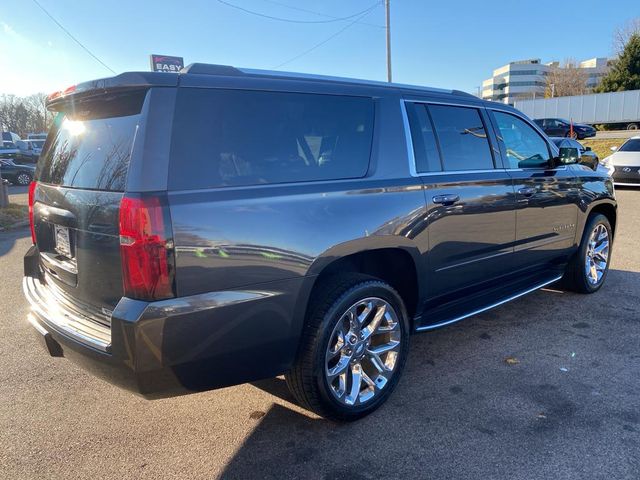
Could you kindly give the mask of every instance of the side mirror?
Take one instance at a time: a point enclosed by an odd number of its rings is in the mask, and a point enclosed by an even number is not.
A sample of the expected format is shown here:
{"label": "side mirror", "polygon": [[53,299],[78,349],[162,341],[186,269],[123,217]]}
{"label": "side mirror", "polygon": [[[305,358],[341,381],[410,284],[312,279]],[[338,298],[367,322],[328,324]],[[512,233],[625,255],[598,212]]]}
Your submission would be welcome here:
{"label": "side mirror", "polygon": [[589,146],[585,147],[585,151],[589,151],[589,152],[593,150],[590,148],[592,147]]}
{"label": "side mirror", "polygon": [[614,152],[618,149],[618,146],[612,146],[611,148],[610,146],[610,150]]}
{"label": "side mirror", "polygon": [[578,148],[574,147],[562,147],[559,149],[560,153],[559,155],[560,163],[565,165],[570,164],[575,164],[580,162],[581,156]]}

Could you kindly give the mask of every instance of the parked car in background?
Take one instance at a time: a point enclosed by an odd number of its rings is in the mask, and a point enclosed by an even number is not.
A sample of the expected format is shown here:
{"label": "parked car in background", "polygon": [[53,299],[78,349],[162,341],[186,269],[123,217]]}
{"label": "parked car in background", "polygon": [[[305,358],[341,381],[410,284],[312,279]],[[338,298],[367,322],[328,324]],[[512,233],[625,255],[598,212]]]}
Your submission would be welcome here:
{"label": "parked car in background", "polygon": [[10,159],[14,160],[19,157],[20,151],[15,144],[11,141],[2,141],[0,148],[0,159]]}
{"label": "parked car in background", "polygon": [[603,125],[610,129],[619,129],[636,130],[640,129],[640,90],[629,90],[627,91],[569,96],[523,100],[516,100],[514,107],[532,118],[543,118],[557,117],[568,118],[579,124],[596,125]]}
{"label": "parked car in background", "polygon": [[20,140],[20,136],[17,134],[13,132],[7,131],[2,131],[0,135],[1,135],[1,140],[4,141],[8,141],[14,143],[19,140]]}
{"label": "parked car in background", "polygon": [[627,186],[640,186],[640,136],[634,136],[625,141],[620,147],[612,147],[613,154],[605,158],[602,163],[609,171],[616,185]]}
{"label": "parked car in background", "polygon": [[33,180],[35,172],[35,167],[28,165],[19,165],[10,159],[0,159],[0,174],[4,180],[7,180],[13,184],[23,186],[29,185]]}
{"label": "parked car in background", "polygon": [[594,168],[598,166],[599,163],[599,159],[596,153],[592,151],[591,147],[586,147],[576,140],[570,138],[562,137],[550,137],[553,143],[559,148],[565,147],[572,148],[576,149],[580,155],[581,161],[582,163],[589,164],[594,166]]}
{"label": "parked car in background", "polygon": [[575,123],[573,125],[573,130],[572,132],[571,122],[565,119],[551,118],[545,118],[541,119],[535,119],[534,121],[549,137],[568,137],[581,140],[587,138],[596,136],[596,129],[590,125]]}
{"label": "parked car in background", "polygon": [[43,133],[30,133],[27,135],[27,139],[30,140],[46,140],[47,136],[47,133],[45,132]]}
{"label": "parked car in background", "polygon": [[44,140],[20,140],[16,142],[16,145],[19,150],[19,154],[23,160],[27,160],[35,163],[39,157],[42,150],[44,144]]}
{"label": "parked car in background", "polygon": [[[397,384],[409,352],[410,334],[443,327],[561,280],[563,288],[582,293],[596,293],[607,277],[617,217],[612,179],[560,151],[527,117],[508,105],[484,101],[463,92],[346,79],[239,69],[228,66],[193,64],[174,75],[140,71],[82,84],[50,97],[48,108],[58,114],[29,193],[33,245],[25,255],[23,289],[31,307],[27,318],[51,355],[68,357],[111,382],[150,398],[214,389],[284,374],[290,390],[301,405],[333,420],[355,420],[382,406]],[[561,311],[561,302],[548,311]]]}

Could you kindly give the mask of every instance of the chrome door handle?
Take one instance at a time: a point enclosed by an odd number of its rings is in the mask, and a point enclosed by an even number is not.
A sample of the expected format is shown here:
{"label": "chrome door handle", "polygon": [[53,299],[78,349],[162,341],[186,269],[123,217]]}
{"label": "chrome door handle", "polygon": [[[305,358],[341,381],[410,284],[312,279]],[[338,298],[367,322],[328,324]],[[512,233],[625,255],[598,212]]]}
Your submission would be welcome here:
{"label": "chrome door handle", "polygon": [[533,195],[538,191],[535,187],[523,187],[518,190],[518,194],[522,195],[526,197],[529,197]]}
{"label": "chrome door handle", "polygon": [[459,195],[453,194],[443,194],[441,195],[436,195],[432,197],[432,199],[435,204],[450,205],[455,203],[459,201],[460,199]]}

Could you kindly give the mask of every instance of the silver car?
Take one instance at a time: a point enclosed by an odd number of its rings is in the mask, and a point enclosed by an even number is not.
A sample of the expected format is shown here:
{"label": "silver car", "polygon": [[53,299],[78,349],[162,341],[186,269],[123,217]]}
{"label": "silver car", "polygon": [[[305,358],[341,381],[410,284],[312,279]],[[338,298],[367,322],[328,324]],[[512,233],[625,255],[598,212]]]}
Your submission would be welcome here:
{"label": "silver car", "polygon": [[605,158],[601,163],[608,169],[610,174],[613,178],[615,185],[626,186],[640,186],[640,136],[635,136],[630,138],[619,147],[612,147],[613,154]]}

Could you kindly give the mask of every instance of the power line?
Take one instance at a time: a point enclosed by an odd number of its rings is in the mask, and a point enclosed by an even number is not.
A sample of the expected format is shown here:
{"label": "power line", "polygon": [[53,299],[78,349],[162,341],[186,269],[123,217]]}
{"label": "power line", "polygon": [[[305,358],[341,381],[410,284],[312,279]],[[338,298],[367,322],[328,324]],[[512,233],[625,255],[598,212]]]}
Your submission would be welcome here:
{"label": "power line", "polygon": [[112,73],[117,74],[114,70],[107,65],[76,38],[58,21],[36,0],[32,0],[53,22],[61,29],[75,42],[82,48],[92,57]]}
{"label": "power line", "polygon": [[381,3],[381,0],[379,0],[374,4],[367,9],[362,12],[361,11],[361,15],[333,34],[324,40],[301,53],[272,68],[274,69],[278,69],[285,65],[290,63],[304,56],[327,43],[331,40],[339,35],[359,21],[361,19],[365,17],[378,7]]}
{"label": "power line", "polygon": [[[280,6],[294,10],[312,14],[323,17],[330,18],[337,20],[341,20],[341,18],[323,13],[290,5],[274,0],[262,0],[265,2]],[[363,25],[366,25],[378,28],[385,28],[385,26],[372,23],[364,22],[357,22]]]}
{"label": "power line", "polygon": [[348,20],[352,18],[356,17],[368,11],[369,9],[364,10],[349,16],[333,18],[329,20],[308,21],[291,19],[279,17],[268,15],[253,11],[237,5],[228,2],[224,0],[218,0],[218,2],[227,6],[231,7],[249,14],[273,20],[291,23],[310,24],[318,24],[331,23],[335,22]]}

